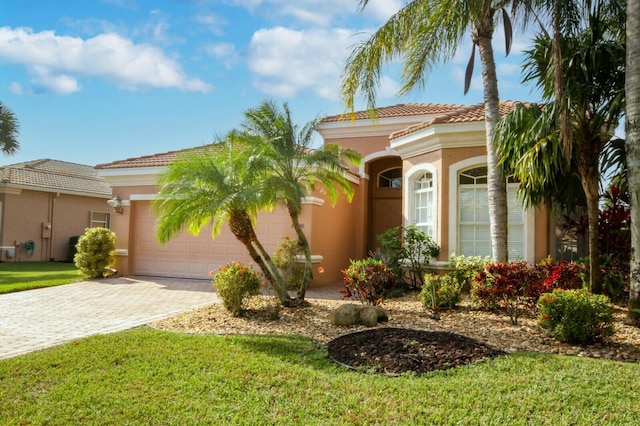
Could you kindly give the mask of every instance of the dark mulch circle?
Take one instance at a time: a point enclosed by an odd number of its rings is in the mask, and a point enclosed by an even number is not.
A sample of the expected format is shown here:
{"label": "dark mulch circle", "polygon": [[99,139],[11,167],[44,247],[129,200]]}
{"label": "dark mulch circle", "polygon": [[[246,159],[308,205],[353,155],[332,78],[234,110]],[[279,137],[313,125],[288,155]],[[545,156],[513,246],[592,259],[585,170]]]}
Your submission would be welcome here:
{"label": "dark mulch circle", "polygon": [[327,346],[329,355],[334,361],[354,369],[373,370],[380,374],[395,375],[412,372],[418,375],[429,371],[449,369],[506,354],[505,352],[468,337],[448,332],[418,330],[402,328],[380,327],[342,335],[328,342]]}

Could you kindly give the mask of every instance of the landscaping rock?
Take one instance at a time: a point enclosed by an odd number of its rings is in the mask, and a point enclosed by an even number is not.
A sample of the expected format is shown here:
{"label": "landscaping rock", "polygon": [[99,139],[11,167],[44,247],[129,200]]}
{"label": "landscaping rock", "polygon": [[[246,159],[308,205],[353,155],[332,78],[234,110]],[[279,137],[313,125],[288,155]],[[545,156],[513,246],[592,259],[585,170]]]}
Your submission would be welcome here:
{"label": "landscaping rock", "polygon": [[388,321],[388,316],[385,310],[379,306],[364,305],[348,304],[344,304],[331,311],[330,318],[332,324],[338,326],[343,326],[364,325],[368,327],[374,327],[380,322],[384,322]]}

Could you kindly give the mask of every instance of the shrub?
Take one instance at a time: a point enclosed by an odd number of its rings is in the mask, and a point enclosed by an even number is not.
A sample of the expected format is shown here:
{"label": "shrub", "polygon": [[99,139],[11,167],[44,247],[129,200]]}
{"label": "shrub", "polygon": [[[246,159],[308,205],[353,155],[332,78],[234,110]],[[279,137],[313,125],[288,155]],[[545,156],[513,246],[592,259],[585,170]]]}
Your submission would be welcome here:
{"label": "shrub", "polygon": [[413,225],[406,227],[400,226],[389,229],[377,237],[380,244],[380,248],[376,254],[380,259],[385,259],[390,267],[401,282],[407,284],[416,290],[421,287],[423,283],[422,279],[429,263],[429,259],[437,257],[440,251],[440,247],[425,233]]}
{"label": "shrub", "polygon": [[469,257],[462,255],[457,256],[452,254],[447,265],[452,270],[449,274],[461,290],[461,291],[469,293],[474,279],[480,272],[482,272],[491,261],[490,257],[471,256]]}
{"label": "shrub", "polygon": [[76,253],[74,257],[74,263],[82,273],[92,278],[101,278],[105,276],[108,268],[115,262],[114,250],[115,252],[115,234],[107,228],[97,227],[86,229],[84,234],[79,238],[76,247]]}
{"label": "shrub", "polygon": [[377,305],[382,303],[387,293],[394,288],[396,276],[390,268],[381,261],[371,258],[360,260],[351,260],[349,268],[342,271],[344,281],[346,288],[345,292],[347,297],[354,296],[364,304]]}
{"label": "shrub", "polygon": [[244,311],[244,304],[249,297],[259,295],[261,282],[260,275],[250,266],[245,266],[239,262],[235,262],[221,266],[215,275],[212,283],[216,287],[218,295],[223,299],[223,306],[235,316],[240,316]]}
{"label": "shrub", "polygon": [[425,309],[434,309],[440,307],[444,307],[451,308],[461,301],[461,290],[458,282],[450,275],[439,275],[425,274],[423,287],[420,293],[420,298]]}
{"label": "shrub", "polygon": [[65,260],[69,263],[73,263],[74,262],[75,254],[77,253],[77,249],[76,247],[79,240],[80,236],[73,236],[69,238],[68,249],[67,260]]}
{"label": "shrub", "polygon": [[613,335],[614,331],[612,322],[613,312],[613,307],[607,297],[603,295],[594,295],[583,289],[575,290],[565,290],[557,289],[550,293],[543,294],[538,301],[539,311],[538,320],[541,327],[551,330],[556,339],[567,343],[590,344]]}
{"label": "shrub", "polygon": [[534,267],[541,272],[541,279],[530,283],[527,291],[529,308],[535,308],[538,300],[542,294],[551,292],[555,289],[581,289],[584,285],[583,278],[586,274],[586,270],[583,264],[561,260],[552,262],[550,258],[547,258]]}
{"label": "shrub", "polygon": [[293,240],[286,236],[280,243],[272,255],[272,259],[277,268],[281,271],[287,290],[298,290],[301,285],[304,272],[304,265],[296,262],[296,255],[303,253],[303,252],[297,240]]}

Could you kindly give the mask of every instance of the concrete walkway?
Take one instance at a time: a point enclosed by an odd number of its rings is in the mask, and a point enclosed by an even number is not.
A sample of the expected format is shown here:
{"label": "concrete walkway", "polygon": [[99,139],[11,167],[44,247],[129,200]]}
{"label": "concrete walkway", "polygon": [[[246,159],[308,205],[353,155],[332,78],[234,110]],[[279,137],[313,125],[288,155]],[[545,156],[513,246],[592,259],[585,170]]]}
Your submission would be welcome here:
{"label": "concrete walkway", "polygon": [[102,280],[80,282],[72,284],[0,295],[0,358],[7,358],[96,334],[101,334],[128,329],[183,312],[215,303],[219,301],[210,280],[147,279],[137,278],[110,278]]}
{"label": "concrete walkway", "polygon": [[[154,279],[137,278],[111,278],[0,295],[0,358],[8,358],[96,334],[103,334],[127,329],[142,325],[183,312],[220,302],[209,280]],[[340,300],[343,296],[338,292],[344,286],[338,285],[307,289],[307,298]]]}

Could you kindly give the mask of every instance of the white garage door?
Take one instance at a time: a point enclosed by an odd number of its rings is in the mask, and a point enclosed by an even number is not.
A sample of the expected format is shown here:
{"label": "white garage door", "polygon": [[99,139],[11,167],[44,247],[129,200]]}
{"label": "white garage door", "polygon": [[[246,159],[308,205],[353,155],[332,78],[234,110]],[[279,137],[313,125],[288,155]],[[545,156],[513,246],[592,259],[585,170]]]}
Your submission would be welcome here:
{"label": "white garage door", "polygon": [[[132,208],[133,219],[131,225],[133,230],[130,247],[134,250],[131,254],[133,275],[210,279],[210,271],[215,271],[222,265],[231,261],[241,261],[248,264],[252,261],[245,248],[231,233],[225,223],[222,232],[213,240],[210,227],[203,228],[197,237],[187,233],[179,234],[163,246],[155,239],[155,226],[156,218],[149,201],[134,201]],[[259,215],[257,231],[260,240],[271,254],[283,237],[292,235],[289,218],[284,210],[277,210],[272,213]]]}

